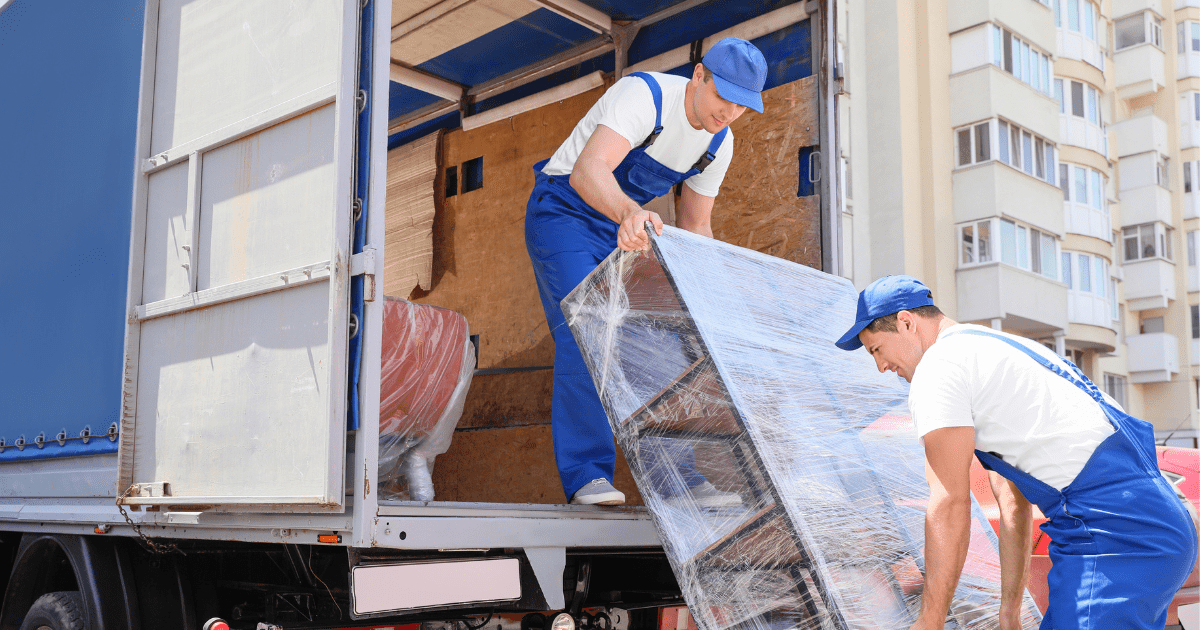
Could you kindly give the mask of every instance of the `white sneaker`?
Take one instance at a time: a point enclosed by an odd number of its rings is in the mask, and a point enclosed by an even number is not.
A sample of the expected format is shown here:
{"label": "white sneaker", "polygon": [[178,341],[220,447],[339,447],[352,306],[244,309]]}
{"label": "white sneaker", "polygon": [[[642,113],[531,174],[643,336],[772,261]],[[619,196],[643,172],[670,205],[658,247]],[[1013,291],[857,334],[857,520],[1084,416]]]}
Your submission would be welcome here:
{"label": "white sneaker", "polygon": [[570,504],[595,505],[620,505],[625,503],[625,495],[614,487],[606,478],[596,478],[578,490],[570,499]]}
{"label": "white sneaker", "polygon": [[670,504],[680,507],[690,504],[700,508],[717,508],[742,506],[742,500],[739,494],[729,492],[724,492],[718,489],[709,482],[705,482],[699,485],[688,489],[688,493],[686,494],[669,497],[665,500]]}

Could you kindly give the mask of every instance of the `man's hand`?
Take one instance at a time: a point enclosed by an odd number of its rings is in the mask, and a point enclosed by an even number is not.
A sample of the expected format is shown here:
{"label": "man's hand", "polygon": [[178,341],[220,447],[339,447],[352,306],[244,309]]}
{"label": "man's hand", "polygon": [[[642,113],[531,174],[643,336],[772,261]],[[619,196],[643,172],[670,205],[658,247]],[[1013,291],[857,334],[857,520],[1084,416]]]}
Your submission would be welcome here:
{"label": "man's hand", "polygon": [[645,221],[650,221],[653,225],[656,235],[661,236],[663,229],[663,222],[657,213],[643,209],[631,213],[621,222],[618,232],[618,244],[621,249],[626,251],[641,250],[647,250],[650,246],[649,238],[644,227]]}
{"label": "man's hand", "polygon": [[1019,630],[1021,613],[1032,548],[1032,506],[1015,485],[997,473],[989,471],[989,482],[1000,511],[999,544],[1001,571],[1001,593],[1000,624],[1001,630]]}

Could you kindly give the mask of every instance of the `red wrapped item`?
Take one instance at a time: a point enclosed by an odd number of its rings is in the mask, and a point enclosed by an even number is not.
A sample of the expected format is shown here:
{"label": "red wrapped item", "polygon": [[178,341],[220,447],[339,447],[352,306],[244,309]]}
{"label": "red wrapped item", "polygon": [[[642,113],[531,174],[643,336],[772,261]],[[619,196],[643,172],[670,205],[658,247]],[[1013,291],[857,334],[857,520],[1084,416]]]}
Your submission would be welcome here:
{"label": "red wrapped item", "polygon": [[460,418],[475,365],[474,349],[469,339],[469,328],[465,317],[451,310],[387,297],[384,305],[381,367],[379,472],[382,498],[424,501],[434,500],[431,473],[434,458],[448,449],[453,432]]}

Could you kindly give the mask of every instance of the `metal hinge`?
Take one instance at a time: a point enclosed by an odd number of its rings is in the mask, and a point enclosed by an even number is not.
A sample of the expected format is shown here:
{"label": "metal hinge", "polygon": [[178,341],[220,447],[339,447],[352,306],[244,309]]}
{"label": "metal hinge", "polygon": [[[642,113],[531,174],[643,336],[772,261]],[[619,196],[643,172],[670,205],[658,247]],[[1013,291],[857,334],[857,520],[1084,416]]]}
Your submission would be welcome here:
{"label": "metal hinge", "polygon": [[350,276],[364,275],[363,292],[364,301],[374,301],[376,292],[376,262],[375,249],[369,248],[360,253],[352,255],[350,259]]}
{"label": "metal hinge", "polygon": [[132,485],[127,495],[130,497],[166,497],[171,495],[169,482],[156,482],[136,484]]}
{"label": "metal hinge", "polygon": [[361,88],[357,93],[356,98],[356,107],[357,113],[361,114],[364,111],[367,104],[367,92]]}

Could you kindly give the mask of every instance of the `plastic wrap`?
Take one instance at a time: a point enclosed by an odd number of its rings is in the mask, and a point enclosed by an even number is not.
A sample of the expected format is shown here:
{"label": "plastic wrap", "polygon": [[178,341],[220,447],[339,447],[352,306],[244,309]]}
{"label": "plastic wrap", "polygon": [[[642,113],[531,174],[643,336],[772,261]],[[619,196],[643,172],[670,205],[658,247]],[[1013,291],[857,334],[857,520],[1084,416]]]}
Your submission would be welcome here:
{"label": "plastic wrap", "polygon": [[[924,514],[928,497],[923,454],[907,411],[907,382],[878,372],[868,353],[839,351],[833,343],[853,322],[857,295],[850,282],[796,264],[667,227],[649,252],[615,252],[561,304],[571,327],[690,608],[701,630],[736,628],[907,628],[919,610],[922,586]],[[996,535],[974,499],[970,548],[946,628],[997,628],[1000,598],[1000,574]],[[1041,616],[1026,593],[1023,627],[1036,627]]]}
{"label": "plastic wrap", "polygon": [[465,317],[447,309],[387,297],[384,305],[381,373],[379,477],[381,498],[423,501],[433,501],[434,493],[431,477],[434,458],[448,449],[454,431],[461,416],[475,365],[474,351]]}

